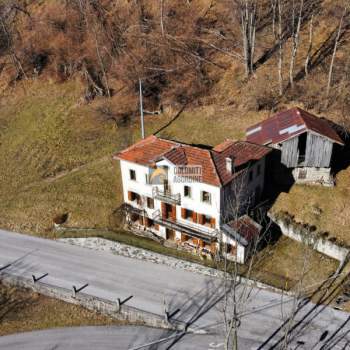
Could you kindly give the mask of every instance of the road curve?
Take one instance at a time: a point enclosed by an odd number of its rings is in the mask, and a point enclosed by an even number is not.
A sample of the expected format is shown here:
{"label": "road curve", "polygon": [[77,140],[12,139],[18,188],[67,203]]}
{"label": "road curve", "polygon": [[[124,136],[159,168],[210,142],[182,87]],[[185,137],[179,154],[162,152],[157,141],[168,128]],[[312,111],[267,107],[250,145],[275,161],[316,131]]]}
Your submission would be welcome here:
{"label": "road curve", "polygon": [[[63,328],[23,333],[0,337],[0,349],[5,350],[107,350],[148,349],[152,348],[151,344],[153,344],[153,349],[166,349],[173,343],[172,349],[196,350],[199,349],[223,349],[222,339],[214,335],[198,335],[188,334],[182,337],[173,332],[145,327],[141,327],[123,326],[119,327],[85,327]],[[246,343],[244,348],[247,349],[251,346]]]}
{"label": "road curve", "polygon": [[[96,251],[55,241],[0,230],[0,266],[12,265],[3,271],[29,278],[34,274],[39,276],[44,273],[49,273],[43,281],[54,285],[69,288],[73,285],[79,286],[88,282],[89,286],[83,291],[89,294],[112,300],[134,296],[127,304],[148,312],[163,315],[165,299],[169,313],[180,310],[176,315],[177,320],[190,324],[192,329],[206,330],[211,333],[220,334],[223,329],[222,299],[223,295],[222,280],[149,262],[115,255],[110,253]],[[240,342],[246,344],[260,344],[260,349],[270,349],[271,345],[280,344],[286,339],[284,329],[289,328],[291,335],[288,340],[294,345],[307,344],[310,350],[314,345],[325,341],[334,334],[332,343],[342,335],[339,344],[346,344],[348,335],[344,333],[349,327],[349,315],[322,305],[315,305],[306,301],[297,301],[294,318],[290,323],[288,319],[293,305],[293,299],[265,290],[254,288],[248,292],[250,296],[239,301],[238,307],[241,312],[239,334]]]}

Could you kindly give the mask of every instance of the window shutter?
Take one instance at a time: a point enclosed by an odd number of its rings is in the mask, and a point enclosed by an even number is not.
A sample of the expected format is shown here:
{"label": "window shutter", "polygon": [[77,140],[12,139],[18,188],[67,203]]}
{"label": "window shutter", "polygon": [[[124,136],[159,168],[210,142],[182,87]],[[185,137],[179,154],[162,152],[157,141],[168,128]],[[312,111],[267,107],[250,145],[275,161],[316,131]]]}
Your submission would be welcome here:
{"label": "window shutter", "polygon": [[186,209],[185,208],[181,208],[181,217],[182,219],[186,219]]}
{"label": "window shutter", "polygon": [[198,242],[200,247],[203,248],[205,245],[204,241],[200,239],[199,238],[199,242]]}
{"label": "window shutter", "polygon": [[134,199],[132,198],[133,196],[131,191],[128,191],[128,200],[131,201]]}
{"label": "window shutter", "polygon": [[193,222],[195,222],[196,224],[197,220],[197,213],[194,211],[193,210],[192,216]]}
{"label": "window shutter", "polygon": [[165,219],[167,218],[166,207],[166,203],[162,202],[161,204],[162,218]]}
{"label": "window shutter", "polygon": [[217,246],[215,242],[212,242],[210,246],[211,253],[215,254],[217,249]]}
{"label": "window shutter", "polygon": [[171,215],[172,220],[174,220],[175,222],[176,218],[176,206],[174,206],[176,205],[172,206]]}
{"label": "window shutter", "polygon": [[215,228],[216,222],[215,218],[212,217],[210,220],[210,224],[211,228]]}
{"label": "window shutter", "polygon": [[159,224],[155,224],[154,229],[155,227],[155,230],[159,231]]}
{"label": "window shutter", "polygon": [[139,217],[139,221],[140,225],[143,225],[144,221],[144,217],[140,215]]}
{"label": "window shutter", "polygon": [[204,215],[202,214],[198,214],[198,223],[201,225],[205,224],[204,223]]}

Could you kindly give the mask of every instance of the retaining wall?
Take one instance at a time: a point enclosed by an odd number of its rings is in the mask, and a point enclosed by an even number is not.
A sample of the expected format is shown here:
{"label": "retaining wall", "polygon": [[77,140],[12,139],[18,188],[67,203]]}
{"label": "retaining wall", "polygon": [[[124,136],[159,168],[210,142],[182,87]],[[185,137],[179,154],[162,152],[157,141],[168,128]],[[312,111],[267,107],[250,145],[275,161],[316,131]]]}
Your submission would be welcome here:
{"label": "retaining wall", "polygon": [[96,311],[119,320],[127,321],[131,323],[143,324],[151,327],[184,330],[185,328],[185,324],[176,321],[169,323],[165,317],[140,310],[125,304],[119,306],[118,302],[115,302],[80,292],[73,296],[73,291],[66,288],[61,287],[38,281],[34,283],[33,280],[21,276],[9,274],[5,272],[0,272],[0,280],[3,284],[17,287],[26,288],[43,295],[61,300],[70,303],[82,306],[90,310]]}
{"label": "retaining wall", "polygon": [[341,262],[345,261],[349,253],[349,249],[338,245],[327,240],[316,236],[311,233],[308,234],[308,237],[305,237],[305,233],[301,232],[301,230],[296,227],[292,224],[287,225],[284,221],[275,217],[270,213],[267,215],[280,227],[282,234],[301,243],[305,243],[310,246],[315,250],[319,252],[337,260]]}

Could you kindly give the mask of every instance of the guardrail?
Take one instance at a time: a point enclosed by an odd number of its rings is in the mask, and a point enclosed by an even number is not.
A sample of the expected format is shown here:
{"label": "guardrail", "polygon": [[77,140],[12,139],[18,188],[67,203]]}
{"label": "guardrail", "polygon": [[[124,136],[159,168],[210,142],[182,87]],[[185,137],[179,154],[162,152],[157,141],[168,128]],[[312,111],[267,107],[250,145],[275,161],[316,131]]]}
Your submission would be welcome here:
{"label": "guardrail", "polygon": [[[141,310],[132,306],[125,304],[134,296],[130,296],[123,300],[116,298],[116,301],[106,299],[80,291],[87,287],[87,284],[80,288],[74,288],[70,289],[41,281],[41,278],[35,278],[34,274],[31,278],[0,271],[0,281],[6,285],[29,289],[40,294],[84,307],[84,308],[104,314],[119,320],[127,321],[131,323],[147,325],[147,326],[167,329],[186,330],[186,324],[175,319],[170,321],[166,310],[164,316]],[[46,273],[43,277],[47,277]]]}

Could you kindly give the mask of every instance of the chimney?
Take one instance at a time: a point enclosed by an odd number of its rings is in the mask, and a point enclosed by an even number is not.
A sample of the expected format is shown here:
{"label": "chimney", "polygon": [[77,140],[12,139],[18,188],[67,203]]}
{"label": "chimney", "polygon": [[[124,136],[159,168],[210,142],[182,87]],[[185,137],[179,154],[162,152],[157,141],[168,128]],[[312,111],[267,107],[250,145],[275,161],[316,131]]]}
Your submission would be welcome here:
{"label": "chimney", "polygon": [[226,167],[227,173],[228,171],[231,175],[233,172],[233,159],[229,157],[226,157]]}

